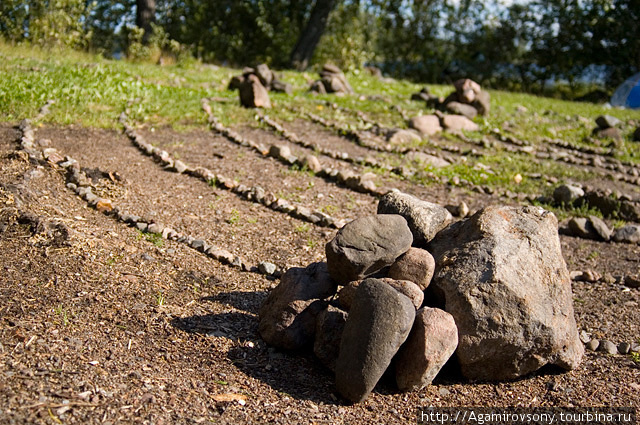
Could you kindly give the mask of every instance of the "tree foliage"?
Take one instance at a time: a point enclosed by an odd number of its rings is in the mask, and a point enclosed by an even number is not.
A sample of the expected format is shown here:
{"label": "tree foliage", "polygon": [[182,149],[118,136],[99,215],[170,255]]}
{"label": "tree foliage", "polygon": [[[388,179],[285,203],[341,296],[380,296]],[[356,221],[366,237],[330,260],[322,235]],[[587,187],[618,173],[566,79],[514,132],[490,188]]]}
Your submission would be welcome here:
{"label": "tree foliage", "polygon": [[[490,87],[542,92],[553,82],[564,81],[574,89],[586,81],[597,81],[610,89],[640,69],[640,5],[637,0],[524,0],[509,2],[505,0],[323,0],[155,0],[155,20],[159,34],[149,48],[184,52],[188,50],[202,60],[240,66],[265,62],[276,67],[287,67],[296,43],[304,36],[316,4],[327,4],[332,9],[312,60],[316,64],[330,61],[346,69],[357,68],[365,64],[375,64],[391,75],[411,78],[426,82],[448,82],[461,77],[470,77]],[[0,5],[0,36],[12,42],[24,41],[47,46],[61,45],[102,51],[109,54],[115,51],[132,52],[145,42],[135,28],[137,0],[1,0]]]}

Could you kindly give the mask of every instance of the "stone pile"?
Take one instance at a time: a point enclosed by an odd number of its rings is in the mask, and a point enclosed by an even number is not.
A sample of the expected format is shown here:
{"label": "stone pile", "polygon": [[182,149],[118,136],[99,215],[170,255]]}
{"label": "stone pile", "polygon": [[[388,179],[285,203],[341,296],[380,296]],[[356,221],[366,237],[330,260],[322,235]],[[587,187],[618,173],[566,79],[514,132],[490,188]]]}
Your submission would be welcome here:
{"label": "stone pile", "polygon": [[270,108],[271,106],[268,91],[280,92],[290,94],[294,91],[291,85],[280,80],[274,72],[265,64],[261,64],[253,68],[248,67],[243,69],[243,74],[232,78],[228,87],[229,90],[239,90],[241,104],[246,107],[257,108]]}
{"label": "stone pile", "polygon": [[354,91],[347,80],[343,72],[336,66],[329,64],[325,64],[320,73],[320,79],[311,84],[310,91],[322,94],[332,93],[345,94],[353,94]]}
{"label": "stone pile", "polygon": [[[640,202],[624,195],[594,190],[584,190],[581,186],[570,184],[563,184],[555,188],[553,195],[553,201],[557,206],[574,207],[579,207],[583,206],[600,211],[606,217],[621,219],[633,222],[640,222]],[[636,244],[640,242],[640,224],[629,223],[615,230],[609,228],[603,220],[593,215],[587,218],[577,217],[571,218],[565,227],[561,227],[560,231],[564,234],[582,238],[603,241],[611,241]]]}
{"label": "stone pile", "polygon": [[609,138],[618,141],[622,140],[622,134],[619,128],[622,124],[622,121],[615,117],[608,115],[601,115],[596,118],[596,123],[597,127],[593,131],[593,135],[599,138],[604,139]]}
{"label": "stone pile", "polygon": [[489,93],[483,90],[479,84],[470,79],[461,79],[454,82],[455,91],[450,94],[445,98],[441,98],[430,93],[425,87],[419,92],[412,95],[411,100],[422,100],[426,102],[427,107],[449,112],[453,114],[465,116],[469,119],[473,119],[478,115],[487,116],[490,112],[490,97]]}
{"label": "stone pile", "polygon": [[548,363],[567,369],[575,368],[581,360],[584,350],[574,319],[570,280],[561,252],[555,216],[539,207],[489,207],[464,220],[453,223],[451,214],[444,207],[393,190],[381,198],[376,215],[358,218],[344,226],[326,246],[327,262],[288,270],[259,311],[259,332],[268,345],[291,350],[311,349],[321,362],[335,373],[337,391],[352,403],[364,400],[384,374],[393,376],[400,391],[416,390],[430,384],[447,361],[455,352],[461,373],[469,379],[494,380],[515,379],[532,373]]}

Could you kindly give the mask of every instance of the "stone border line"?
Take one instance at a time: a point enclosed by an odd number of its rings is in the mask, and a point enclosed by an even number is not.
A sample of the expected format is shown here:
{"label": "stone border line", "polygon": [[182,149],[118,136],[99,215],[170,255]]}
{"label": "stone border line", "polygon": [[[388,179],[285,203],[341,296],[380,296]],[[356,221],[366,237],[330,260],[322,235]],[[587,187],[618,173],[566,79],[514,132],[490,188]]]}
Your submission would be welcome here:
{"label": "stone border line", "polygon": [[390,189],[380,188],[376,187],[374,180],[376,175],[372,173],[366,173],[359,176],[350,170],[339,170],[329,167],[324,167],[318,162],[316,157],[312,155],[308,155],[304,158],[300,159],[293,155],[287,146],[270,145],[269,150],[262,144],[257,143],[249,139],[245,138],[236,132],[223,126],[212,113],[211,108],[205,98],[202,102],[202,108],[209,115],[208,119],[211,129],[220,134],[235,144],[252,149],[264,157],[271,157],[276,159],[285,165],[290,166],[296,166],[302,168],[307,168],[317,176],[335,184],[343,185],[348,189],[378,197],[382,196],[387,193]]}
{"label": "stone border line", "polygon": [[155,222],[127,212],[112,203],[110,199],[99,197],[93,193],[91,180],[82,170],[77,161],[69,156],[64,156],[53,148],[46,148],[41,151],[36,147],[34,130],[29,119],[23,119],[18,127],[21,132],[20,141],[20,149],[27,153],[31,161],[41,163],[45,161],[53,167],[60,167],[66,171],[66,187],[82,199],[92,208],[144,233],[153,233],[161,235],[165,239],[184,244],[222,263],[242,270],[266,275],[277,279],[281,274],[276,265],[270,262],[264,261],[256,266],[250,266],[240,257],[226,250],[201,239],[197,239]]}
{"label": "stone border line", "polygon": [[119,120],[125,129],[125,133],[135,147],[145,155],[150,156],[167,170],[197,178],[210,185],[214,185],[219,188],[233,192],[244,200],[260,204],[274,211],[287,214],[292,217],[320,226],[338,229],[346,224],[346,220],[335,218],[321,211],[314,211],[306,207],[293,205],[284,199],[277,197],[272,193],[259,186],[253,186],[249,187],[223,175],[217,174],[204,167],[192,167],[179,160],[173,158],[165,151],[151,145],[128,123],[126,113],[122,113]]}

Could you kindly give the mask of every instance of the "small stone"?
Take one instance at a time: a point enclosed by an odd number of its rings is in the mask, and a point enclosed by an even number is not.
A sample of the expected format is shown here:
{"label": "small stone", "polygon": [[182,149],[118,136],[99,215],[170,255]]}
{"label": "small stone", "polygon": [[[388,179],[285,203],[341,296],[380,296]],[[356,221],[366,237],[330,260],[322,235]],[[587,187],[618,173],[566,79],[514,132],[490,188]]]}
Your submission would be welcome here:
{"label": "small stone", "polygon": [[303,163],[308,169],[314,173],[319,173],[322,169],[322,167],[317,157],[313,155],[308,155],[304,157]]}
{"label": "small stone", "polygon": [[446,106],[447,111],[456,114],[464,116],[471,120],[477,116],[478,112],[475,107],[468,104],[457,102],[449,102]]}
{"label": "small stone", "polygon": [[632,343],[631,344],[630,352],[640,353],[640,343],[636,342]]}
{"label": "small stone", "polygon": [[601,282],[608,284],[613,284],[617,281],[615,277],[610,273],[606,272],[601,279]]}
{"label": "small stone", "polygon": [[582,343],[584,344],[588,343],[591,339],[589,335],[586,331],[582,330],[579,334],[579,337]]}
{"label": "small stone", "polygon": [[629,353],[631,349],[631,344],[630,344],[626,342],[622,342],[618,344],[617,349],[619,354],[625,355]]}
{"label": "small stone", "polygon": [[441,132],[442,129],[439,118],[435,115],[421,115],[423,116],[418,116],[411,119],[408,124],[410,128],[417,130],[421,134],[427,136],[433,135]]}
{"label": "small stone", "polygon": [[144,232],[147,230],[148,226],[148,224],[143,222],[137,222],[135,226],[136,226],[136,228],[142,232]]}
{"label": "small stone", "polygon": [[607,354],[613,355],[618,353],[618,350],[615,344],[614,344],[610,341],[606,340],[602,340],[604,341],[601,341],[597,349],[598,352],[603,352]]}
{"label": "small stone", "polygon": [[208,247],[205,241],[198,239],[194,239],[190,244],[191,247],[201,252],[205,252],[208,248]]}
{"label": "small stone", "polygon": [[589,216],[589,221],[593,229],[602,240],[606,241],[610,240],[613,232],[606,224],[603,220],[597,217],[592,215],[593,216]]}
{"label": "small stone", "polygon": [[595,121],[599,128],[604,129],[615,127],[621,124],[621,122],[618,118],[608,115],[602,115],[597,117]]}
{"label": "small stone", "polygon": [[600,341],[596,339],[591,339],[590,341],[585,344],[585,348],[592,351],[597,351],[600,344]]}
{"label": "small stone", "polygon": [[277,268],[278,267],[274,264],[269,262],[260,262],[258,266],[260,273],[267,275],[272,275],[276,272]]}
{"label": "small stone", "polygon": [[640,225],[634,224],[628,224],[616,230],[611,238],[616,242],[629,243],[635,244],[640,243]]}
{"label": "small stone", "polygon": [[580,187],[567,184],[563,184],[555,189],[553,193],[553,197],[555,202],[561,205],[572,205],[574,201],[583,196],[584,196],[584,190]]}
{"label": "small stone", "polygon": [[179,160],[175,160],[173,166],[176,172],[181,174],[185,172],[188,168],[186,164]]}
{"label": "small stone", "polygon": [[464,130],[467,131],[477,131],[480,129],[478,125],[464,116],[460,115],[445,115],[442,119],[442,123],[443,127],[449,130],[456,131]]}
{"label": "small stone", "polygon": [[97,201],[96,206],[96,210],[102,213],[109,213],[113,210],[113,206],[110,200],[102,198]]}
{"label": "small stone", "polygon": [[627,275],[624,280],[624,282],[625,286],[632,288],[640,288],[640,275]]}

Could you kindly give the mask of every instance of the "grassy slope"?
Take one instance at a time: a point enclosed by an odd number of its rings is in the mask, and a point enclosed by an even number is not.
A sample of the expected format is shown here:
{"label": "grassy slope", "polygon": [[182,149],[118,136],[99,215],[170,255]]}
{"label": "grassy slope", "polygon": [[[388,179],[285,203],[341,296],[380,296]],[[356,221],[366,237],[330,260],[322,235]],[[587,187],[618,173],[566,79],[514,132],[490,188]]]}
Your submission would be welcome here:
{"label": "grassy slope", "polygon": [[[229,79],[241,71],[195,63],[163,67],[110,60],[81,53],[65,51],[46,51],[24,47],[15,47],[0,43],[0,121],[15,122],[24,117],[33,117],[48,99],[54,99],[55,105],[44,119],[47,123],[65,125],[73,124],[93,127],[118,128],[117,117],[128,105],[132,117],[155,126],[169,125],[180,130],[206,126],[206,118],[199,101],[204,97],[226,98],[229,102],[213,102],[214,113],[226,124],[255,123],[253,111],[238,107],[237,94],[226,90]],[[585,144],[584,139],[591,131],[595,117],[606,113],[624,120],[640,120],[640,111],[606,109],[600,105],[562,101],[523,94],[492,91],[492,112],[490,118],[476,118],[482,130],[468,135],[479,140],[493,128],[504,128],[507,124],[515,136],[535,144],[547,137],[559,138],[577,144]],[[282,78],[295,86],[294,97],[281,94],[271,94],[275,108],[268,113],[281,120],[294,119],[294,112],[280,106],[297,106],[357,126],[357,117],[337,114],[330,108],[320,106],[319,101],[328,100],[350,109],[364,111],[372,118],[388,126],[405,126],[399,113],[392,110],[390,104],[398,105],[412,114],[427,113],[423,103],[409,101],[410,94],[419,90],[421,86],[404,81],[381,82],[363,72],[347,75],[357,93],[365,95],[383,95],[390,103],[353,96],[313,96],[307,94],[308,82],[317,78],[317,74],[284,71]],[[497,147],[493,155],[480,158],[481,162],[500,172],[488,175],[471,167],[477,160],[471,160],[468,166],[452,166],[434,172],[450,176],[458,175],[476,183],[486,183],[506,187],[511,186],[514,174],[539,173],[555,176],[561,180],[587,178],[585,174],[573,171],[568,175],[570,168],[551,162],[535,164],[522,155],[512,155]],[[636,143],[631,142],[627,133],[627,140],[618,146],[618,158],[640,163]],[[537,182],[525,180],[518,190],[541,194],[546,189]],[[447,85],[429,85],[429,90],[445,97],[452,89]],[[526,106],[528,113],[516,113],[516,106]]]}

